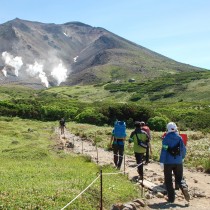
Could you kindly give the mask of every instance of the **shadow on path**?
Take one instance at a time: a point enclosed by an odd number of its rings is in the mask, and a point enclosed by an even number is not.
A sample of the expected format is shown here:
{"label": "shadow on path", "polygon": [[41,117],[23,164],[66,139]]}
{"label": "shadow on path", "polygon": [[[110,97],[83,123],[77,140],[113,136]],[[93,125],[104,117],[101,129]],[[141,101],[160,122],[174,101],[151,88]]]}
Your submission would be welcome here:
{"label": "shadow on path", "polygon": [[162,202],[157,202],[159,203],[148,204],[148,208],[149,207],[152,209],[169,209],[178,208],[176,207],[180,208],[184,208],[189,207],[189,204],[185,204],[183,205],[174,203]]}

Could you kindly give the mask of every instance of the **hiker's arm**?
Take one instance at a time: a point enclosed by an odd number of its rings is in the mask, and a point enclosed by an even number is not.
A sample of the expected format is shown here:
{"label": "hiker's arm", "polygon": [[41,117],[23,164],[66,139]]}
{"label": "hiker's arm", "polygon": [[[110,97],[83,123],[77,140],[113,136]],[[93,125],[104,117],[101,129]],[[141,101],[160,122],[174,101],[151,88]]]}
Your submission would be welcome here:
{"label": "hiker's arm", "polygon": [[134,140],[133,141],[134,132],[132,132],[128,140],[129,144],[133,142]]}
{"label": "hiker's arm", "polygon": [[150,152],[150,155],[152,155],[152,147],[150,141],[148,144]]}
{"label": "hiker's arm", "polygon": [[112,146],[112,144],[114,137],[112,134],[110,141],[109,147],[111,148]]}

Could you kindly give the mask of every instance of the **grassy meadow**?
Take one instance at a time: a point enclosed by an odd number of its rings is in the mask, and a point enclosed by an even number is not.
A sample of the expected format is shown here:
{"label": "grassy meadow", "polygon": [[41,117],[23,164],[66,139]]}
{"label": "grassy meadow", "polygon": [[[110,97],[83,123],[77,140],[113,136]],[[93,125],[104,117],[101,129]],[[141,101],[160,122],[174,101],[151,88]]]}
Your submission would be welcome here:
{"label": "grassy meadow", "polygon": [[[20,119],[18,118],[10,118],[0,117],[0,124],[1,131],[0,138],[0,178],[1,182],[0,189],[0,209],[60,209],[72,200],[96,178],[100,168],[89,160],[90,158],[72,154],[66,154],[62,151],[56,149],[55,145],[58,138],[55,132],[55,128],[58,122],[44,122]],[[140,190],[128,181],[126,177],[122,175],[116,176],[104,176],[103,181],[103,196],[104,206],[108,209],[113,203],[127,201],[135,198],[140,197]],[[70,205],[65,209],[79,209],[90,210],[98,208],[100,199],[100,183],[98,179],[90,188]],[[109,166],[105,166],[102,172],[113,172],[116,170]]]}
{"label": "grassy meadow", "polygon": [[[0,141],[0,162],[0,178],[1,182],[0,189],[0,209],[60,209],[70,202],[94,180],[97,178],[100,168],[95,164],[91,162],[89,157],[72,154],[67,154],[62,151],[57,149],[56,144],[59,137],[55,132],[58,122],[45,122],[15,118],[0,117],[1,136]],[[119,202],[126,202],[139,197],[141,190],[134,185],[123,175],[103,176],[103,202],[105,208],[109,209],[112,204]],[[209,135],[198,132],[187,132],[189,139],[187,145],[188,152],[185,161],[187,167],[194,168],[200,165],[209,170],[210,154],[210,149]],[[77,135],[88,139],[99,146],[106,149],[109,143],[112,127],[108,126],[99,127],[94,125],[84,124],[79,124],[72,122],[67,122],[67,129],[71,132]],[[98,179],[89,189],[65,209],[79,209],[90,210],[98,208],[100,199],[100,183]],[[152,132],[153,159],[158,161],[161,147],[161,132]],[[103,168],[103,172],[115,172],[115,169],[108,165]],[[126,146],[126,154],[133,155],[133,151]],[[129,136],[132,129],[128,129],[127,134]]]}

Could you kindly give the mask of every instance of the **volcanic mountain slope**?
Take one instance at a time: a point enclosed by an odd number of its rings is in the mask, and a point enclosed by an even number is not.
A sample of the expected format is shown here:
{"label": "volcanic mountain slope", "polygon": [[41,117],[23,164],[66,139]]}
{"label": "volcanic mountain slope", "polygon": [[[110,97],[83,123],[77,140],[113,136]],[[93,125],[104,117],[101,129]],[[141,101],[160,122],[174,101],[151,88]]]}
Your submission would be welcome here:
{"label": "volcanic mountain slope", "polygon": [[70,22],[63,24],[49,24],[22,20],[17,18],[0,25],[0,83],[16,82],[27,85],[34,85],[42,87],[48,87],[58,85],[93,84],[100,82],[105,82],[117,80],[127,81],[130,77],[139,80],[143,80],[149,78],[153,78],[164,73],[173,73],[183,71],[187,71],[202,70],[202,69],[177,62],[134,43],[116,35],[100,27],[94,27],[78,22]]}

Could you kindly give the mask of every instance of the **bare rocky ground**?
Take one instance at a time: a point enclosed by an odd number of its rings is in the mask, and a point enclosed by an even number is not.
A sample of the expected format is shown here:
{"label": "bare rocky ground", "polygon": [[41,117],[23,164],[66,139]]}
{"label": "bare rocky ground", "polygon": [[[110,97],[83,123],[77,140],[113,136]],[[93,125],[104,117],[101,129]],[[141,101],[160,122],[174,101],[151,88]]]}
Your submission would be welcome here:
{"label": "bare rocky ground", "polygon": [[[163,186],[163,172],[158,162],[152,162],[144,166],[144,185],[145,183],[144,193],[146,200],[146,206],[142,209],[176,209],[199,210],[210,210],[210,175],[205,173],[191,170],[184,168],[184,173],[185,179],[189,187],[189,191],[191,198],[189,203],[185,200],[180,190],[176,192],[176,199],[174,203],[170,204],[166,202],[166,196],[164,196],[164,193],[160,192],[162,188],[158,188]],[[58,147],[66,152],[73,152],[78,154],[82,154],[89,155],[93,161],[100,165],[108,164],[112,164],[114,167],[113,160],[113,155],[111,151],[106,151],[102,148],[96,148],[92,142],[88,141],[66,131],[65,136],[61,135],[58,143]],[[135,167],[136,166],[134,156],[129,156],[125,155],[125,164],[122,165],[121,169],[122,173],[126,172],[131,180],[136,178],[138,174]],[[74,147],[71,146],[74,145]]]}

